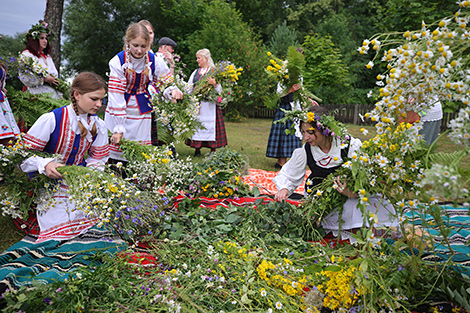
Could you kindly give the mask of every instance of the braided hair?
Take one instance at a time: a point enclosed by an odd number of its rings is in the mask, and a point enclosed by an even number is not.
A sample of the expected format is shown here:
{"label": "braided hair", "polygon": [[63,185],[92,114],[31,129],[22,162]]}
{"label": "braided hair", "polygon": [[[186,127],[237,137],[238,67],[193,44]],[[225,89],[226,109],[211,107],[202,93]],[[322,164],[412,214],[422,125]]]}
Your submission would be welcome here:
{"label": "braided hair", "polygon": [[[78,108],[77,100],[74,95],[75,91],[81,94],[85,94],[91,92],[101,89],[107,90],[107,85],[103,78],[97,74],[90,72],[82,72],[76,76],[70,88],[70,97],[72,102],[72,106],[77,116],[79,115]],[[78,122],[81,133],[81,136],[84,137],[88,134],[88,131],[80,121]],[[93,125],[91,132],[92,136],[95,136],[97,132],[96,124]]]}

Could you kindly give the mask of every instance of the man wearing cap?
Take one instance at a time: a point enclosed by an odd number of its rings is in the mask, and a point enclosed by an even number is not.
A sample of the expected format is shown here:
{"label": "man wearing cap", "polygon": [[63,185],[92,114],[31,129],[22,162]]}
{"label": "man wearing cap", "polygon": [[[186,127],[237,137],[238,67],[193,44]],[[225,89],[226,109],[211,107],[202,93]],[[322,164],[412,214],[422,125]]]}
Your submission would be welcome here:
{"label": "man wearing cap", "polygon": [[171,38],[167,37],[163,37],[158,41],[159,47],[159,48],[156,54],[157,57],[160,57],[164,59],[168,64],[170,68],[171,74],[174,75],[174,71],[175,63],[173,57],[174,50],[177,46],[176,42],[171,39]]}

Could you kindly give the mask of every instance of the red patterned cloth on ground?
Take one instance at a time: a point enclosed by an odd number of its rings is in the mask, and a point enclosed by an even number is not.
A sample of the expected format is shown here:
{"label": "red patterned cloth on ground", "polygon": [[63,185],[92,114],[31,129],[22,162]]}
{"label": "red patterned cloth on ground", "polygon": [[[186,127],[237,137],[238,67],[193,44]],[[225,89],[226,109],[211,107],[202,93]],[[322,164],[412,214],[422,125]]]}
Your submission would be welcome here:
{"label": "red patterned cloth on ground", "polygon": [[[263,199],[263,205],[269,202],[276,201],[272,198],[268,197],[245,197],[233,199],[229,198],[217,199],[213,198],[199,197],[200,202],[199,206],[205,208],[209,208],[216,209],[218,205],[227,208],[231,205],[239,206],[243,206],[249,203],[254,203],[258,199]],[[180,202],[187,198],[184,196],[177,196],[174,200],[174,208],[177,208]],[[286,201],[295,205],[299,205],[300,201],[288,200]]]}
{"label": "red patterned cloth on ground", "polygon": [[[277,191],[276,187],[272,180],[278,173],[274,171],[267,171],[259,169],[255,169],[249,168],[249,174],[243,177],[244,181],[251,187],[256,187],[260,190],[261,194],[274,195]],[[311,174],[310,170],[307,170],[304,181],[302,183],[294,192],[304,195],[304,187],[306,178]]]}
{"label": "red patterned cloth on ground", "polygon": [[13,219],[14,222],[17,228],[22,231],[27,235],[34,237],[38,237],[40,232],[39,224],[38,223],[36,214],[36,210],[31,210],[29,211],[28,212],[28,218],[25,220],[19,218]]}

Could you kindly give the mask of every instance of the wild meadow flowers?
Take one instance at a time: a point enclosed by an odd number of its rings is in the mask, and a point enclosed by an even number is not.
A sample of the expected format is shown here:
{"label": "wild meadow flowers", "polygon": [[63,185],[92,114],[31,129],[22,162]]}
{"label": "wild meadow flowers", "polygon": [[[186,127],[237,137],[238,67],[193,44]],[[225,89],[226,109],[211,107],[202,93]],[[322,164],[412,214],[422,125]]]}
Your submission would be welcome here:
{"label": "wild meadow flowers", "polygon": [[23,139],[23,134],[21,134],[13,139],[6,145],[0,145],[0,173],[3,183],[0,187],[2,191],[0,194],[0,206],[2,211],[2,215],[9,215],[14,218],[27,216],[27,212],[30,210],[32,205],[36,204],[40,201],[45,201],[45,199],[40,197],[43,190],[48,189],[53,190],[57,186],[55,182],[44,175],[31,175],[31,177],[19,169],[19,165],[27,158],[37,156],[52,156],[46,153],[31,151]]}
{"label": "wild meadow flowers", "polygon": [[[167,76],[162,77],[157,86],[158,91],[153,89],[151,90],[152,100],[155,111],[155,118],[159,125],[159,140],[168,144],[191,137],[200,126],[200,122],[197,120],[200,107],[199,103],[200,99],[195,95],[189,93],[190,86],[178,74],[175,77]],[[166,99],[163,95],[163,90],[172,85],[177,87],[185,93],[183,99],[176,101]]]}
{"label": "wild meadow flowers", "polygon": [[286,60],[282,60],[276,57],[270,52],[267,53],[270,58],[270,63],[265,70],[271,80],[277,83],[282,90],[280,93],[274,93],[265,101],[265,105],[269,108],[277,108],[281,95],[286,95],[291,87],[295,84],[299,84],[300,89],[294,93],[294,100],[299,102],[301,108],[308,108],[311,104],[311,100],[322,101],[305,88],[302,84],[302,72],[305,65],[305,60],[303,54],[294,47],[292,45],[288,50],[288,56]]}
{"label": "wild meadow flowers", "polygon": [[[243,68],[237,68],[231,61],[218,61],[215,65],[205,77],[196,83],[192,92],[193,94],[197,95],[200,99],[217,103],[222,108],[226,107],[234,98],[234,92],[233,87],[236,85],[239,78],[243,71]],[[207,84],[207,77],[211,77],[215,78],[216,82],[221,85],[222,89],[221,94],[218,94],[213,87]]]}

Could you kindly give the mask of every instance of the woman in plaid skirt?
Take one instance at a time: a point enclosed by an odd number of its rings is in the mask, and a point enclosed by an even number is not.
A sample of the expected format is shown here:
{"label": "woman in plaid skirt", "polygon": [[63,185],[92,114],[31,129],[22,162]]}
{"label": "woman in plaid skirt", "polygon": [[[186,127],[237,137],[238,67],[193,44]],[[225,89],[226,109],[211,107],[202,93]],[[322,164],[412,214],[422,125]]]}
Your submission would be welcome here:
{"label": "woman in plaid skirt", "polygon": [[[197,130],[191,139],[187,142],[191,148],[195,148],[195,156],[200,156],[202,147],[210,148],[212,153],[218,148],[227,146],[227,140],[223,115],[222,108],[214,102],[202,100],[200,104],[199,120],[205,128]],[[191,75],[188,81],[193,85],[210,73],[214,65],[209,49],[201,49],[196,54],[199,69],[195,70]],[[221,85],[216,82],[215,78],[209,77],[207,81],[209,85],[213,86],[216,92],[221,93],[222,89]]]}
{"label": "woman in plaid skirt", "polygon": [[[301,135],[297,132],[295,134],[286,134],[285,130],[290,130],[292,125],[293,121],[289,121],[285,124],[281,123],[275,123],[276,121],[282,119],[284,116],[284,112],[280,109],[289,110],[294,109],[295,104],[293,100],[295,92],[300,89],[300,84],[295,84],[289,89],[288,94],[281,97],[280,104],[276,110],[270,133],[267,147],[266,156],[272,158],[277,158],[278,160],[274,166],[279,169],[287,162],[287,158],[291,157],[294,150],[302,146]],[[283,91],[282,87],[278,84],[277,91],[279,93]]]}

